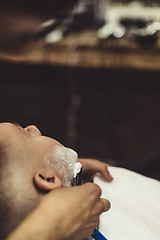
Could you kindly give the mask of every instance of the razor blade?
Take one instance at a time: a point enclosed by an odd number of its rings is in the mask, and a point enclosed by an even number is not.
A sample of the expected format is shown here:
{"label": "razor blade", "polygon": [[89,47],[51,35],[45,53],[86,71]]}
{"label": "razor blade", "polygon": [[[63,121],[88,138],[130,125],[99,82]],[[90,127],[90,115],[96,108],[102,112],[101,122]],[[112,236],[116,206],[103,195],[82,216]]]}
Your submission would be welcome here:
{"label": "razor blade", "polygon": [[73,178],[73,186],[80,186],[82,181],[81,182],[82,176],[82,167],[79,173],[77,173],[76,177]]}

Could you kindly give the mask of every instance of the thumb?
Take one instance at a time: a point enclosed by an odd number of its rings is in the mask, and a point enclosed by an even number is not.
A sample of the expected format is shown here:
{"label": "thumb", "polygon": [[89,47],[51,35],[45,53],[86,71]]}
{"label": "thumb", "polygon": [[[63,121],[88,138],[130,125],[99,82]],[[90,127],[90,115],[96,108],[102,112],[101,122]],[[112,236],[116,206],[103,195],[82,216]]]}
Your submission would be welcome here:
{"label": "thumb", "polygon": [[102,176],[105,180],[110,182],[111,180],[112,182],[113,178],[110,173],[108,169],[108,166],[106,166],[102,168],[100,172]]}
{"label": "thumb", "polygon": [[101,200],[104,206],[104,208],[103,212],[105,212],[109,210],[111,206],[111,205],[110,201],[104,198],[101,198]]}

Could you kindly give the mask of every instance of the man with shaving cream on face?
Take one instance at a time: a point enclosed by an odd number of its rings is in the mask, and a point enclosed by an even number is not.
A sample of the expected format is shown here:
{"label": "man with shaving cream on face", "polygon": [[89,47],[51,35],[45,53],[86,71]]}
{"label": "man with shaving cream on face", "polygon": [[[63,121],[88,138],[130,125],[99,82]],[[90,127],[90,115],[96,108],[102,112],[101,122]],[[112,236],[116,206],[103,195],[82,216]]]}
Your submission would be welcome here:
{"label": "man with shaving cream on face", "polygon": [[[17,240],[47,239],[62,240],[69,239],[78,240],[82,240],[89,237],[92,233],[95,227],[99,226],[99,217],[102,212],[109,210],[110,204],[107,199],[100,199],[101,191],[99,187],[92,183],[88,183],[75,187],[71,187],[74,175],[74,170],[77,163],[77,153],[74,151],[65,147],[55,140],[41,135],[39,129],[32,125],[24,128],[17,124],[7,123],[0,123],[0,165],[1,169],[0,180],[1,184],[0,193],[0,239]],[[88,171],[91,178],[97,172],[110,182],[112,178],[107,169],[107,165],[98,161],[80,159],[86,175]]]}
{"label": "man with shaving cream on face", "polygon": [[[1,232],[0,239],[15,240],[41,239],[66,240],[83,240],[89,237],[97,226],[106,239],[114,240],[119,239],[131,240],[138,239],[138,235],[143,240],[159,240],[160,229],[159,225],[160,209],[159,205],[160,197],[160,182],[128,170],[109,166],[96,160],[79,159],[80,163],[77,160],[77,153],[71,149],[65,147],[55,140],[41,135],[40,131],[33,125],[23,128],[19,124],[4,123],[0,123],[0,165],[1,169],[0,180],[1,184],[0,193],[0,226]],[[100,187],[92,183],[87,183],[77,187],[71,187],[75,172],[81,162],[84,170],[84,175],[89,174],[91,180],[96,173],[100,173],[95,177],[94,182],[102,187],[102,199]],[[110,207],[110,203],[106,198],[111,199],[112,207],[109,212],[105,213]],[[109,173],[107,167],[114,177],[114,181]],[[99,222],[99,216],[101,221]]]}
{"label": "man with shaving cream on face", "polygon": [[[88,183],[78,187],[71,187],[74,165],[77,160],[77,156],[75,152],[64,147],[59,143],[53,139],[42,136],[39,130],[34,126],[23,128],[16,124],[0,123],[0,167],[1,171],[0,176],[0,240],[8,239],[9,240],[51,240],[49,239],[58,240],[82,240],[89,237],[92,233],[95,227],[99,226],[99,217],[101,213],[109,209],[110,205],[108,200],[100,198],[101,194],[101,190],[96,184]],[[56,19],[64,17],[69,13],[76,1],[74,0],[44,0],[46,1],[30,0],[25,1],[19,0],[5,0],[0,2],[0,49],[5,54],[20,55],[28,52],[34,45],[37,41],[38,36],[44,33],[44,29],[41,24],[51,17]],[[97,171],[107,180],[111,182],[112,178],[107,169],[107,165],[98,161],[79,159],[83,166],[84,176],[89,175],[91,180]],[[72,164],[69,164],[69,159],[73,160]]]}
{"label": "man with shaving cream on face", "polygon": [[[0,240],[6,239],[11,240],[81,240],[90,237],[95,227],[99,226],[99,216],[101,215],[101,219],[100,230],[108,240],[152,239],[159,240],[159,228],[157,219],[159,220],[158,212],[156,207],[155,216],[149,215],[151,210],[159,196],[158,191],[159,183],[149,180],[142,182],[142,176],[137,176],[134,174],[128,174],[127,170],[110,168],[115,180],[111,183],[104,182],[102,179],[96,178],[95,182],[101,186],[104,199],[101,196],[101,189],[95,184],[89,183],[76,187],[71,187],[72,182],[77,159],[77,154],[72,150],[66,148],[53,139],[42,136],[39,130],[34,126],[30,126],[23,128],[17,124],[3,123],[0,127],[0,220]],[[64,15],[69,12],[70,8],[74,3],[74,0],[45,0],[45,2],[36,0],[29,0],[25,1],[19,0],[3,0],[0,4],[0,48],[5,53],[19,54],[28,52],[39,35],[43,32],[42,23],[46,19],[45,12],[49,15],[56,18],[60,15]],[[78,159],[83,168],[84,183],[86,180],[92,181],[95,174],[99,173],[105,181],[111,182],[112,178],[108,171],[108,165],[95,160],[87,159]],[[140,191],[146,189],[146,181],[150,188],[142,198],[137,196],[137,186],[140,186]],[[100,215],[111,207],[109,201],[104,197],[111,199],[113,207],[108,213]],[[150,222],[140,221],[141,216],[144,220],[147,212]],[[148,195],[150,195],[152,205],[148,209]],[[149,238],[142,238],[142,231],[138,231],[143,229],[143,233]],[[131,230],[137,232],[138,236],[131,234]],[[139,200],[144,200],[140,202],[143,208],[142,210],[139,206]],[[126,214],[131,217],[125,220]],[[136,185],[136,191],[131,191]],[[132,194],[124,190],[129,189]],[[132,201],[128,201],[128,195]],[[117,212],[117,206],[121,207]],[[133,201],[136,196],[137,201]]]}

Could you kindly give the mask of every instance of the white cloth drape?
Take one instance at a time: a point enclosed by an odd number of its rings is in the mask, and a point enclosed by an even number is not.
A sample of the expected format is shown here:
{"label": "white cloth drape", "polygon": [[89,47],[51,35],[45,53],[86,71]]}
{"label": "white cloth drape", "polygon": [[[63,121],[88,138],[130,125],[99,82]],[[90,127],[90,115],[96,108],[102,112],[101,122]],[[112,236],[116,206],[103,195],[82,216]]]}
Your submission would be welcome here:
{"label": "white cloth drape", "polygon": [[99,231],[109,240],[160,240],[160,181],[155,180],[144,176],[126,169],[115,167],[109,167],[109,170],[114,179],[111,183],[105,181],[98,176],[96,176],[94,182],[100,186],[102,190],[102,197],[109,199],[111,203],[111,209],[107,212],[102,214],[100,218],[100,226]]}

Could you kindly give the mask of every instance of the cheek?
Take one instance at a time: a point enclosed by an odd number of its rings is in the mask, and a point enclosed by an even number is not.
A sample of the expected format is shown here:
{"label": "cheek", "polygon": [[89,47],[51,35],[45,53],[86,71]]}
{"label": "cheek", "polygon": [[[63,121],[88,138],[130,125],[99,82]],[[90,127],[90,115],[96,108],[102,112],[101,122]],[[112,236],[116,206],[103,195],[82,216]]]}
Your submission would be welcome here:
{"label": "cheek", "polygon": [[[68,151],[68,149],[67,148],[56,145],[51,151],[46,155],[45,156],[44,160],[46,165],[52,167],[59,175],[64,182],[66,186],[70,186],[74,176],[74,166],[77,161],[77,155],[73,150]],[[70,152],[72,151],[72,154]],[[73,153],[74,152],[74,155]]]}

